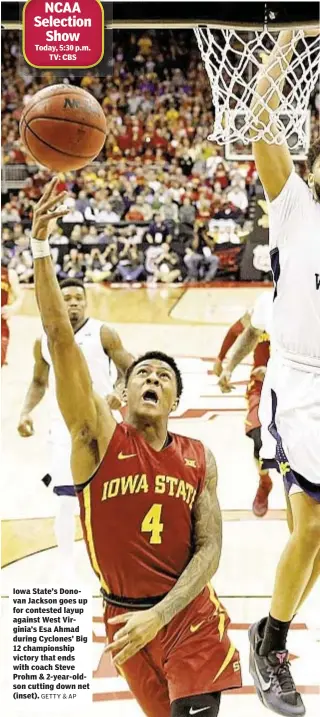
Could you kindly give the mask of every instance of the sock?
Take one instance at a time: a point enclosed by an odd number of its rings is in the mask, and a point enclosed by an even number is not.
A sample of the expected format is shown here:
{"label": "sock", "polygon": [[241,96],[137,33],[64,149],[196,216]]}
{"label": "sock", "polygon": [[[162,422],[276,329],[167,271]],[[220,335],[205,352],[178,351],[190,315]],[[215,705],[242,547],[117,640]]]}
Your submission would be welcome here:
{"label": "sock", "polygon": [[285,650],[287,637],[291,622],[283,622],[274,618],[269,613],[264,630],[263,640],[259,650],[260,655],[267,656],[272,651],[278,651]]}
{"label": "sock", "polygon": [[270,477],[269,473],[265,472],[266,471],[262,472],[259,471],[259,480],[260,484],[264,484],[268,485],[272,484],[272,481]]}

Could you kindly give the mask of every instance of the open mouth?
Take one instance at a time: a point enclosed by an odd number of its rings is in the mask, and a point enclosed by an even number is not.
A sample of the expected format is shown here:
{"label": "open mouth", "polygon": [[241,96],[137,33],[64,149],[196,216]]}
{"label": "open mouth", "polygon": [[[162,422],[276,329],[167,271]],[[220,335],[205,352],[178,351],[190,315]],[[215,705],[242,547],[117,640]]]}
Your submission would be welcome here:
{"label": "open mouth", "polygon": [[150,404],[155,405],[159,402],[159,398],[156,392],[152,390],[148,390],[144,392],[143,397],[143,401]]}

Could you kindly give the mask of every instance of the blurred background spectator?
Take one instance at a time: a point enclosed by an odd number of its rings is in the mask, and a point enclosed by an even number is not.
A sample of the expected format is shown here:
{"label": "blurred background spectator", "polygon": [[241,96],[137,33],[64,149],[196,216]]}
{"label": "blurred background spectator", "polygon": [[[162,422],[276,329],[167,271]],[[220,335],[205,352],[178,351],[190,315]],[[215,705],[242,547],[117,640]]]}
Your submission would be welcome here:
{"label": "blurred background spectator", "polygon": [[[70,210],[53,232],[51,243],[58,278],[76,276],[87,281],[210,282],[218,279],[240,279],[240,263],[248,240],[256,232],[257,180],[254,161],[240,157],[244,148],[238,147],[239,157],[226,161],[223,148],[206,140],[214,122],[210,87],[193,32],[188,30],[152,30],[142,31],[120,30],[113,33],[113,76],[98,78],[92,70],[82,77],[70,75],[67,81],[81,86],[93,94],[102,105],[107,121],[107,135],[105,145],[96,161],[78,172],[67,172],[60,176],[59,190],[67,190],[66,206]],[[33,207],[51,175],[47,169],[36,166],[19,139],[19,121],[23,107],[40,88],[58,81],[49,71],[38,72],[24,63],[19,50],[20,38],[18,31],[5,31],[3,43],[2,76],[2,154],[3,166],[2,205],[3,245],[11,264],[17,271],[22,282],[33,282],[33,267],[28,245]],[[319,93],[315,92],[311,100],[311,141],[317,136],[319,119]],[[305,176],[304,162],[298,162],[295,167],[301,176]],[[267,215],[260,222],[267,234]]]}

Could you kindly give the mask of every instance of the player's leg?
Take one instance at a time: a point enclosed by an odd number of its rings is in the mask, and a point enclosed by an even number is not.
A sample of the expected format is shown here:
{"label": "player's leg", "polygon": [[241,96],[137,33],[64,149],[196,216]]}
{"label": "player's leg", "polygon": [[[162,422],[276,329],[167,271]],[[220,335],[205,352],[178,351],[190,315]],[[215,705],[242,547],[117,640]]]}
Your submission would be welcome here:
{"label": "player's leg", "polygon": [[284,715],[305,715],[305,709],[300,695],[296,690],[290,671],[286,646],[287,637],[291,622],[297,610],[310,592],[318,576],[320,543],[320,503],[315,500],[295,486],[290,497],[292,516],[292,532],[278,565],[270,613],[269,617],[252,626],[249,633],[251,646],[250,661],[250,669],[260,698],[266,706]]}
{"label": "player's leg", "polygon": [[[291,621],[313,574],[315,564],[320,548],[320,503],[302,491],[290,494],[290,501],[293,517],[293,531],[280,559],[277,570],[274,590],[271,607],[271,615],[282,622]],[[268,647],[267,641],[264,649]]]}
{"label": "player's leg", "polygon": [[[131,691],[146,717],[170,717],[170,702],[167,682],[163,673],[162,664],[162,654],[161,639],[159,634],[154,640],[128,660],[119,668],[119,672],[125,679]],[[107,624],[108,619],[122,613],[128,611],[121,608],[105,604],[104,619],[108,641],[111,642],[119,626]]]}
{"label": "player's leg", "polygon": [[297,606],[296,611],[297,613],[309,595],[317,581],[320,577],[320,549],[314,561],[313,565],[313,569],[311,575],[303,593]]}
{"label": "player's leg", "polygon": [[217,717],[219,713],[221,698],[221,693],[208,693],[206,694],[194,695],[190,697],[183,698],[175,700],[171,705],[171,717],[190,717],[190,715],[194,715],[202,713],[206,715],[206,717]]}
{"label": "player's leg", "polygon": [[186,717],[199,712],[214,717],[219,713],[220,693],[226,690],[241,687],[241,672],[238,651],[230,641],[227,630],[230,620],[223,606],[209,585],[191,604],[175,617],[167,627],[163,641],[164,661],[164,672],[167,679],[171,704],[171,717]]}
{"label": "player's leg", "polygon": [[132,658],[123,665],[121,671],[126,680],[131,691],[144,713],[148,717],[170,717],[170,703],[167,685],[162,676],[160,670],[153,662],[150,649],[145,648],[139,652]]}
{"label": "player's leg", "polygon": [[[300,608],[303,604],[307,598],[315,584],[320,576],[320,548],[317,556],[314,561],[313,570],[308,583],[305,589],[297,607],[295,612],[298,612]],[[289,496],[286,491],[285,493],[287,504],[287,521],[290,533],[294,532],[293,531],[293,515]]]}
{"label": "player's leg", "polygon": [[246,433],[253,441],[254,447],[254,457],[259,479],[258,488],[252,506],[253,513],[258,517],[262,517],[268,512],[268,498],[273,486],[268,470],[261,467],[260,460],[260,453],[262,445],[261,434],[261,426],[256,426]]}

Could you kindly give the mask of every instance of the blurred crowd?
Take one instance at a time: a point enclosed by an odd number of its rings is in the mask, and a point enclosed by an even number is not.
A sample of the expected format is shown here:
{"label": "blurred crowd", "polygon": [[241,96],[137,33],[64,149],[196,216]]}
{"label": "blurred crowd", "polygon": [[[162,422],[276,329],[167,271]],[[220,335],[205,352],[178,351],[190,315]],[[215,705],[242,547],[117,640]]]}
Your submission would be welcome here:
{"label": "blurred crowd", "polygon": [[[219,248],[243,244],[250,228],[250,203],[254,198],[257,175],[253,162],[240,160],[228,163],[224,158],[223,149],[205,139],[213,127],[211,90],[192,31],[128,31],[114,31],[112,76],[102,78],[89,71],[84,77],[69,77],[69,81],[91,91],[104,108],[107,121],[106,143],[95,163],[81,171],[61,175],[60,188],[68,191],[68,214],[51,239],[58,277],[79,276],[88,281],[162,281],[211,280],[222,269]],[[7,259],[17,271],[22,281],[33,281],[32,261],[27,247],[32,210],[51,174],[35,166],[19,140],[19,119],[24,106],[39,89],[58,80],[48,71],[39,75],[21,60],[18,32],[6,32],[3,47],[2,88],[2,155],[4,165],[24,165],[29,170],[22,189],[9,189],[3,199],[2,218]],[[313,99],[312,133],[317,125],[319,102],[316,94]],[[302,164],[298,169],[303,175],[304,168]]]}

